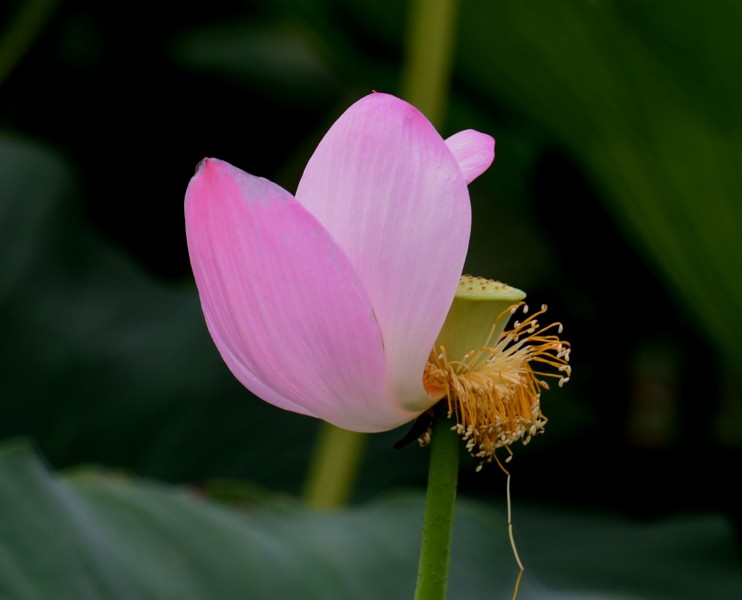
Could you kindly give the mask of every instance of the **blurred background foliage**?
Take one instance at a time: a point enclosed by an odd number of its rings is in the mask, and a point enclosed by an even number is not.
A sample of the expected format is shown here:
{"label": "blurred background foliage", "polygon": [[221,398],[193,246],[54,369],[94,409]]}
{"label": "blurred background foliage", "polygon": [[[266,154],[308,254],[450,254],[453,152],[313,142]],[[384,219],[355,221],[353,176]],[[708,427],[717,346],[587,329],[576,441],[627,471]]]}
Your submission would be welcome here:
{"label": "blurred background foliage", "polygon": [[[11,0],[0,5],[0,435],[0,598],[411,597],[427,455],[415,447],[391,450],[405,429],[369,437],[352,508],[337,514],[314,514],[297,503],[318,423],[265,405],[240,387],[223,365],[205,329],[188,264],[182,214],[183,193],[197,161],[216,156],[293,190],[317,141],[345,107],[372,90],[399,93],[409,4],[363,0],[216,0],[200,3]],[[733,0],[711,4],[664,0],[571,0],[567,2],[462,0],[444,135],[472,126],[497,137],[497,157],[493,167],[470,187],[475,216],[467,270],[523,288],[536,306],[546,302],[573,345],[573,380],[544,396],[548,434],[517,450],[512,465],[516,531],[527,570],[521,598],[742,598],[742,499],[735,478],[742,453],[742,356],[737,347],[742,334],[742,6]],[[515,571],[504,528],[504,476],[494,468],[478,474],[464,457],[451,586],[451,598],[508,597]]]}

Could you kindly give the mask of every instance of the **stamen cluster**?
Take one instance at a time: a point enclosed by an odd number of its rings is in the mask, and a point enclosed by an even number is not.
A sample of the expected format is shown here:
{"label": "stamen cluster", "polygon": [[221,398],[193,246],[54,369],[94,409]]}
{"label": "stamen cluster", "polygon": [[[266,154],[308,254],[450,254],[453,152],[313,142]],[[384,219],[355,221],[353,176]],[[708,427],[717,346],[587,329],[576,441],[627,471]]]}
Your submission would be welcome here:
{"label": "stamen cluster", "polygon": [[[470,351],[458,360],[448,356],[444,347],[440,346],[432,351],[424,375],[424,384],[427,390],[443,390],[448,403],[448,413],[456,419],[455,430],[464,438],[468,452],[480,461],[479,470],[483,463],[497,460],[495,454],[497,448],[505,447],[509,453],[511,444],[519,440],[526,444],[535,436],[542,433],[547,421],[541,410],[540,399],[541,391],[549,388],[547,379],[557,379],[560,387],[569,380],[571,369],[569,365],[570,344],[557,337],[563,331],[560,323],[554,323],[541,328],[538,319],[548,309],[544,304],[540,310],[521,321],[515,321],[511,329],[503,332],[498,339],[493,340],[497,326],[496,322],[482,348]],[[526,315],[529,307],[522,302],[505,311],[498,319],[508,318],[520,309]]]}

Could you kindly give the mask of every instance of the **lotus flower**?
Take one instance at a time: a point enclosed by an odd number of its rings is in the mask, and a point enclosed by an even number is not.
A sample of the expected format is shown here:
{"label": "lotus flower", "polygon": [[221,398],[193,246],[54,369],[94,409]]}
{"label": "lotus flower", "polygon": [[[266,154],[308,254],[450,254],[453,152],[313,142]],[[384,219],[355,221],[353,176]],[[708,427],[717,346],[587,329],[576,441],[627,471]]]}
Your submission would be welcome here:
{"label": "lotus flower", "polygon": [[444,140],[417,109],[394,96],[374,92],[353,104],[331,127],[312,155],[294,196],[272,182],[244,172],[219,159],[203,159],[188,187],[185,202],[186,231],[190,258],[207,326],[226,364],[241,383],[259,397],[281,408],[319,418],[343,428],[363,432],[387,431],[413,419],[441,399],[429,396],[422,383],[430,354],[457,291],[469,241],[471,214],[467,184],[484,172],[494,160],[494,138],[470,129]]}

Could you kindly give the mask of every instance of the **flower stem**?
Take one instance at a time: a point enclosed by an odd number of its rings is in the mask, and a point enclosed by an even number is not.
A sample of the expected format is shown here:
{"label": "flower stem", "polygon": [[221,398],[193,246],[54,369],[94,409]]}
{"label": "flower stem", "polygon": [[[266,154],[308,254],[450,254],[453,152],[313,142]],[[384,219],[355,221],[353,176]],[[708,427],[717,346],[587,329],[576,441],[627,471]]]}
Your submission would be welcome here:
{"label": "flower stem", "polygon": [[406,60],[403,73],[402,96],[422,111],[432,123],[438,126],[443,118],[453,56],[453,48],[457,19],[457,0],[412,0],[408,33],[406,39]]}
{"label": "flower stem", "polygon": [[322,422],[316,444],[304,490],[304,497],[307,504],[316,509],[332,509],[345,505],[352,491],[361,458],[366,435],[353,432]]}
{"label": "flower stem", "polygon": [[459,437],[451,428],[454,422],[447,416],[445,406],[438,406],[432,432],[427,494],[415,596],[415,600],[444,600],[446,596],[456,495],[459,460],[458,456],[460,441]]}

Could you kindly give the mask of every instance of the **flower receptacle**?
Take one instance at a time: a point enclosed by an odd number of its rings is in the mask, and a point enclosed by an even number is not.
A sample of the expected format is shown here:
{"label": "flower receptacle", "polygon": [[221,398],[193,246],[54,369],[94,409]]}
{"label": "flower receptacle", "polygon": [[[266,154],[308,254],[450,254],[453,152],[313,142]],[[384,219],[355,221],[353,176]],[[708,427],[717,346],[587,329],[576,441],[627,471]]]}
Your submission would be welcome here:
{"label": "flower receptacle", "polygon": [[[495,345],[500,338],[509,320],[509,309],[518,304],[526,297],[525,292],[494,280],[464,275],[460,280],[453,302],[435,345],[435,352],[445,351],[448,361],[459,361],[472,352],[478,351],[485,346]],[[489,332],[489,336],[483,338],[483,332]]]}

